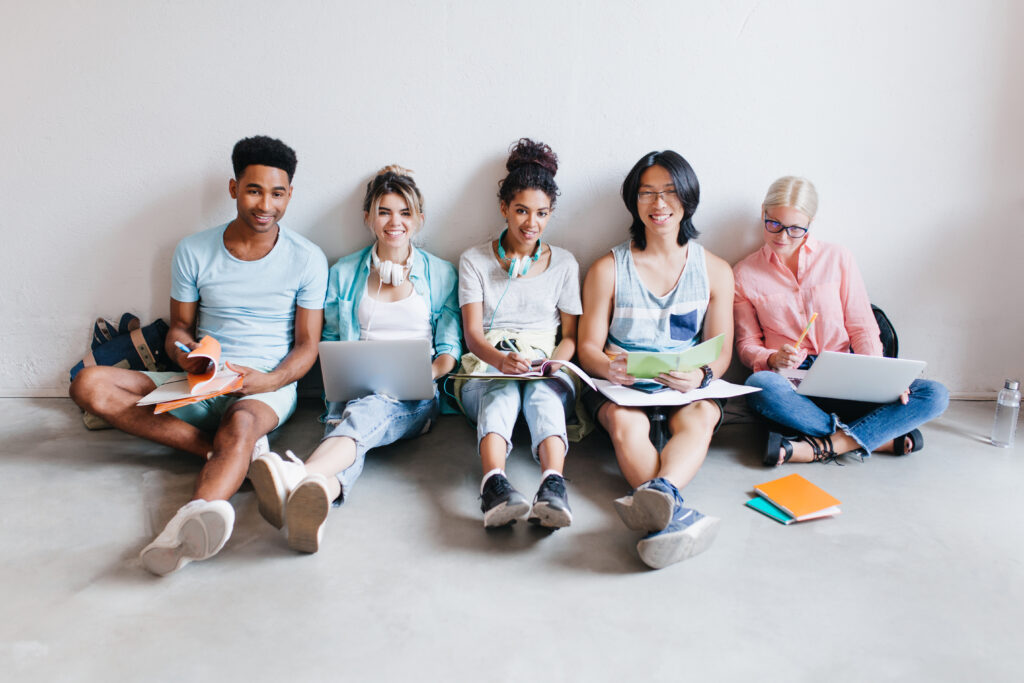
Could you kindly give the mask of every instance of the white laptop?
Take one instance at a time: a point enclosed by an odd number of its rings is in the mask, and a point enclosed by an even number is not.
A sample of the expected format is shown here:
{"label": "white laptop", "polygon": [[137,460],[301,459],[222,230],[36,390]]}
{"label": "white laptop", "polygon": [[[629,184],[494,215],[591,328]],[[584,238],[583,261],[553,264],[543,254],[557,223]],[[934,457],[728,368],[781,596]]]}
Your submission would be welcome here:
{"label": "white laptop", "polygon": [[435,393],[431,367],[431,345],[429,340],[342,341],[320,341],[319,353],[326,397],[328,401],[348,401],[375,393],[382,393],[399,400],[420,400],[433,398]]}
{"label": "white laptop", "polygon": [[923,361],[862,355],[857,354],[825,351],[819,355],[809,370],[785,370],[780,373],[792,382],[799,394],[808,396],[879,403],[894,402],[922,372],[927,364]]}

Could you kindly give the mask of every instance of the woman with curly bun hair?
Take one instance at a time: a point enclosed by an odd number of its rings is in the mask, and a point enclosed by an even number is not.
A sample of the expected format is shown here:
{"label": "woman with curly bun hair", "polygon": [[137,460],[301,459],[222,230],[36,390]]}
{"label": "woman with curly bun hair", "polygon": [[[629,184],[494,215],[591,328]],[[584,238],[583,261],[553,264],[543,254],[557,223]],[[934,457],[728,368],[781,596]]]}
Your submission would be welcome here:
{"label": "woman with curly bun hair", "polygon": [[[435,380],[451,372],[461,354],[461,333],[457,297],[457,271],[450,263],[413,246],[412,239],[424,225],[423,199],[409,170],[393,165],[382,168],[368,184],[363,206],[363,218],[375,239],[372,245],[339,260],[329,271],[322,338],[326,341],[422,339],[432,342],[432,374]],[[440,410],[437,389],[432,399],[399,401],[377,393],[350,401],[328,403],[324,439],[304,464],[288,450],[285,458],[270,452],[255,461],[249,475],[256,491],[261,514],[277,528],[287,525],[288,544],[296,550],[312,553],[318,550],[330,504],[344,502],[362,471],[367,450],[421,434],[429,428]]]}
{"label": "woman with curly bun hair", "polygon": [[[495,372],[510,375],[530,372],[532,363],[546,359],[567,361],[575,354],[577,321],[581,311],[578,264],[571,253],[541,240],[559,193],[554,178],[558,168],[558,158],[548,145],[523,138],[513,145],[506,164],[508,175],[500,182],[498,199],[505,226],[498,237],[462,253],[459,268],[459,297],[468,353],[463,359],[464,373]],[[562,473],[568,446],[565,418],[575,403],[575,390],[571,378],[551,365],[553,378],[531,380],[471,379],[462,386],[460,399],[467,415],[476,425],[483,475],[481,495],[485,527],[505,526],[527,516],[530,522],[554,529],[570,525],[572,517]],[[542,467],[542,480],[532,504],[510,484],[503,467],[512,448],[512,430],[521,410],[531,433],[533,455]]]}

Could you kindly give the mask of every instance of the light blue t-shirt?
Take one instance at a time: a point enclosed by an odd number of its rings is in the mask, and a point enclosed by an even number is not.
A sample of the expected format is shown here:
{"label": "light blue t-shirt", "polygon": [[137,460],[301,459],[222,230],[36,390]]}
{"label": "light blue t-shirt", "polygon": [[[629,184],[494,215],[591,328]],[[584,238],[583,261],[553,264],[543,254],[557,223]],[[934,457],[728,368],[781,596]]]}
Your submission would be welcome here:
{"label": "light blue t-shirt", "polygon": [[274,369],[289,352],[294,341],[294,314],[296,306],[311,309],[323,309],[327,279],[327,261],[321,249],[304,237],[279,226],[278,242],[265,257],[256,261],[244,261],[233,257],[224,245],[223,237],[227,224],[185,237],[179,243],[173,256],[171,297],[182,302],[198,302],[197,339],[210,334],[221,343],[222,359],[267,371]]}

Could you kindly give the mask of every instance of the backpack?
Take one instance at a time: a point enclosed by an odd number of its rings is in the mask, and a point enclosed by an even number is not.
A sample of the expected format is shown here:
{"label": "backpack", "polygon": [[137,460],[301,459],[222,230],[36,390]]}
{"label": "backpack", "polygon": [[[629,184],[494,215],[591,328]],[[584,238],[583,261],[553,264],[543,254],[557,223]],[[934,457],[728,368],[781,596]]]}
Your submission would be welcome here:
{"label": "backpack", "polygon": [[880,338],[883,348],[883,356],[893,358],[898,357],[898,337],[894,327],[886,314],[876,305],[872,304],[871,308],[880,331]]}
{"label": "backpack", "polygon": [[[138,317],[130,313],[124,313],[117,324],[102,318],[95,320],[90,352],[70,370],[70,377],[72,381],[83,368],[97,365],[118,367],[127,369],[156,371],[177,369],[168,357],[164,345],[169,326],[160,318],[143,328]],[[105,420],[84,411],[83,421],[88,429],[110,428]]]}

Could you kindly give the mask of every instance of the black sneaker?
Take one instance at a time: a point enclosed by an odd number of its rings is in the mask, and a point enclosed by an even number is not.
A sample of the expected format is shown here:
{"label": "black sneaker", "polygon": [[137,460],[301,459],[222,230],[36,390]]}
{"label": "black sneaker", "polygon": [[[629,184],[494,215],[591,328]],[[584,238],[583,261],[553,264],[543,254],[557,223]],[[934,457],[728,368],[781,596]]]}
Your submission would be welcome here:
{"label": "black sneaker", "polygon": [[571,526],[572,517],[565,486],[565,479],[561,476],[553,474],[546,477],[541,483],[533,502],[528,521],[549,528],[559,528]]}
{"label": "black sneaker", "polygon": [[486,528],[500,527],[515,523],[519,519],[525,518],[531,508],[524,496],[515,489],[503,474],[495,474],[487,479],[483,487],[481,509],[484,514],[484,524]]}

